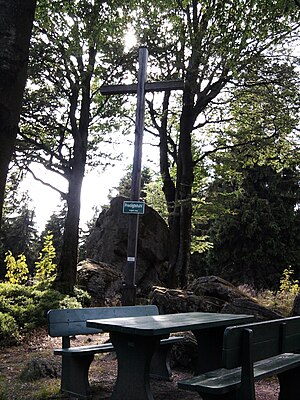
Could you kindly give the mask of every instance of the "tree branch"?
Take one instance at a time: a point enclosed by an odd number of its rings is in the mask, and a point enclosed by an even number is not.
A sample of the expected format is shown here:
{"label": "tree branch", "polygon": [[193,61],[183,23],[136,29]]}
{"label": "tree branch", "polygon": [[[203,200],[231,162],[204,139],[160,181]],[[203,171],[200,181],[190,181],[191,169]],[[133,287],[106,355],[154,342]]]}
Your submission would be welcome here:
{"label": "tree branch", "polygon": [[38,178],[35,174],[30,168],[31,167],[28,167],[26,168],[29,173],[31,173],[31,174],[35,180],[52,189],[59,193],[64,200],[66,200],[67,196],[68,195],[64,192],[63,192],[54,186],[49,183],[44,181],[40,178]]}
{"label": "tree branch", "polygon": [[193,164],[195,165],[211,154],[217,153],[219,151],[223,150],[227,150],[241,147],[249,145],[256,143],[262,142],[266,140],[270,140],[271,139],[277,135],[277,132],[275,132],[275,133],[269,136],[266,136],[260,139],[255,139],[243,142],[244,143],[239,143],[231,145],[226,145],[214,148],[214,149],[204,152],[201,157],[200,157],[196,160],[194,160]]}

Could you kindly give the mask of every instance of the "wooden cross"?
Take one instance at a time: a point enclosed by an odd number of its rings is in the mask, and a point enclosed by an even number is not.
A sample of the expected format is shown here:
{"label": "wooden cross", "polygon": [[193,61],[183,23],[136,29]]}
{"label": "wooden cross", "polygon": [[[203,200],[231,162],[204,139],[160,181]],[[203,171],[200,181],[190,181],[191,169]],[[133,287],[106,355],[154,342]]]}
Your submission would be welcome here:
{"label": "wooden cross", "polygon": [[[145,93],[148,92],[172,90],[184,90],[184,83],[182,80],[159,82],[147,83],[147,71],[148,51],[147,47],[139,47],[139,60],[138,83],[129,85],[114,85],[102,86],[100,89],[102,95],[129,94],[137,94],[137,102],[136,115],[135,132],[134,153],[130,201],[136,201],[140,200],[141,175],[142,150],[144,127],[145,99]],[[139,214],[129,214],[127,256],[127,261],[124,270],[124,279],[122,295],[122,305],[135,305],[136,291],[135,278],[137,254],[138,228]]]}

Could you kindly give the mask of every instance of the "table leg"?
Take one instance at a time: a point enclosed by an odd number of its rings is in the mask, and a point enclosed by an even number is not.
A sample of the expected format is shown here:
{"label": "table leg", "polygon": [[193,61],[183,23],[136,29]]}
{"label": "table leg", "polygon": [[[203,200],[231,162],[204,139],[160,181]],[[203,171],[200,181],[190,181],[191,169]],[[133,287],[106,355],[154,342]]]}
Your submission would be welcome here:
{"label": "table leg", "polygon": [[206,372],[220,368],[221,368],[222,364],[222,354],[223,336],[225,327],[217,327],[215,328],[207,329],[203,329],[195,331],[192,331],[197,340],[198,348],[198,357],[197,364],[195,370],[195,375],[199,375]]}
{"label": "table leg", "polygon": [[116,382],[111,399],[116,400],[153,400],[153,396],[150,387],[150,365],[152,356],[160,343],[160,337],[137,336],[118,333],[115,332],[110,334],[111,341],[114,346],[117,355],[118,365],[118,373]]}
{"label": "table leg", "polygon": [[299,381],[298,380],[300,376],[300,367],[297,367],[297,368],[287,371],[277,375],[279,382],[280,386],[280,390],[278,399],[281,400],[299,400],[300,398],[300,388],[298,383]]}

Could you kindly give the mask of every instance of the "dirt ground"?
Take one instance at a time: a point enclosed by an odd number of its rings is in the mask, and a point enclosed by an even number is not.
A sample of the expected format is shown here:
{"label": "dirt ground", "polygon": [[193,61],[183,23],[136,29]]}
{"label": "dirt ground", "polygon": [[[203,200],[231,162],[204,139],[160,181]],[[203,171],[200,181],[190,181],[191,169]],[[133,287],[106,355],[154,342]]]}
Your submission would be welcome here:
{"label": "dirt ground", "polygon": [[[53,365],[59,369],[60,363],[60,356],[53,356],[53,348],[60,347],[61,343],[60,338],[50,338],[44,330],[39,330],[32,333],[30,338],[19,346],[6,349],[0,349],[0,400],[18,400],[61,399],[67,399],[59,391],[60,381],[59,377],[48,377],[36,380],[29,381],[21,378],[22,372],[26,371],[28,367],[28,363],[34,359],[44,359],[50,361]],[[117,372],[117,364],[114,353],[96,356],[90,370],[90,381],[93,392],[93,400],[110,399]],[[174,369],[173,371],[173,378],[172,382],[168,382],[156,380],[151,380],[151,387],[155,400],[192,400],[201,399],[198,394],[177,389],[177,381],[192,375],[189,371]],[[276,379],[273,379],[258,383],[256,389],[256,394],[257,400],[274,400],[278,398],[278,385]],[[89,337],[75,338],[76,345],[90,344],[95,341],[99,342],[99,336],[93,336]],[[101,342],[108,338],[102,335]]]}

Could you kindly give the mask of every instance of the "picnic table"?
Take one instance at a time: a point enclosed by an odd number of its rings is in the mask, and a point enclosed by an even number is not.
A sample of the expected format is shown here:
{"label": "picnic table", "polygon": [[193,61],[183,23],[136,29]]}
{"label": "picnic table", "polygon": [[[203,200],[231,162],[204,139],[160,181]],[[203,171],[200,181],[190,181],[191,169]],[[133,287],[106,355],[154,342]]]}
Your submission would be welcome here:
{"label": "picnic table", "polygon": [[117,353],[118,365],[118,375],[111,399],[116,400],[154,400],[150,387],[150,365],[152,356],[159,345],[161,339],[167,338],[172,333],[192,331],[197,341],[198,347],[197,365],[195,373],[200,374],[220,367],[221,363],[223,334],[226,327],[253,321],[253,316],[249,315],[224,314],[214,313],[191,312],[187,313],[169,314],[137,317],[102,319],[87,320],[87,327],[100,329],[110,333],[110,339]]}

